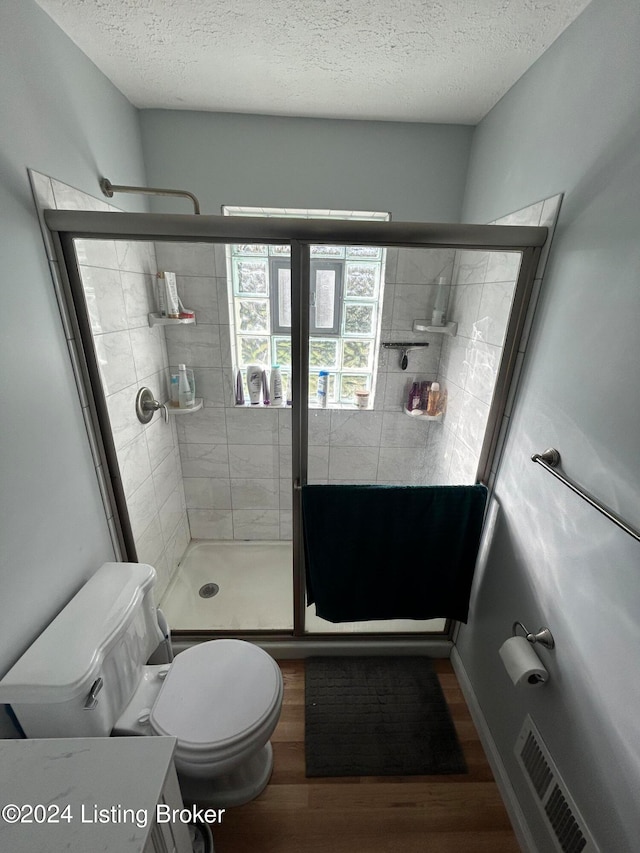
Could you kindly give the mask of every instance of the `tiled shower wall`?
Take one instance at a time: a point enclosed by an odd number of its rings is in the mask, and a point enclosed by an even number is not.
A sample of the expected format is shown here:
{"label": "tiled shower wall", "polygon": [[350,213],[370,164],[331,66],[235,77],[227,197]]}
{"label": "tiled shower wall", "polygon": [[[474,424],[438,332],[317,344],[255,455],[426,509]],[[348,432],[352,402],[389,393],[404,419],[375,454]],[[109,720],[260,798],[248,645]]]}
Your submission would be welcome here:
{"label": "tiled shower wall", "polygon": [[[159,400],[166,400],[166,346],[162,327],[149,328],[148,313],[156,309],[152,297],[156,266],[154,248],[152,243],[78,240],[77,251],[103,387],[107,402],[123,485],[139,561],[154,565],[158,573],[157,596],[162,595],[189,541],[189,534],[175,425],[172,420],[166,425],[158,414],[145,427],[137,420],[134,407],[138,388],[147,384]],[[114,206],[32,170],[30,174],[38,207],[80,210],[116,210]],[[104,484],[105,477],[98,453],[94,450],[107,518],[113,515]],[[53,248],[46,242],[59,299],[61,292]],[[84,407],[84,393],[79,381],[79,394]],[[70,341],[70,350],[74,361],[75,342]],[[87,413],[88,431],[92,434],[90,418]]]}
{"label": "tiled shower wall", "polygon": [[[439,373],[448,389],[448,410],[442,424],[431,432],[429,449],[435,464],[434,482],[454,484],[472,482],[475,475],[502,353],[505,335],[520,264],[519,252],[456,251],[448,313],[450,318],[459,323],[457,337],[444,337]],[[553,231],[559,210],[561,195],[556,195],[496,220],[489,224],[546,226]],[[546,261],[546,249],[538,266],[526,327],[521,341],[512,390],[515,386]],[[507,428],[511,400],[511,393],[502,427],[502,439]],[[493,464],[494,472],[499,458],[500,443]]]}
{"label": "tiled shower wall", "polygon": [[[195,538],[220,539],[291,539],[291,412],[286,409],[238,407],[234,405],[225,247],[200,244],[156,244],[158,268],[176,272],[178,287],[183,303],[196,311],[197,324],[166,328],[169,361],[173,365],[183,362],[194,369],[197,396],[204,399],[203,410],[176,418],[191,536]],[[425,484],[431,482],[433,463],[428,451],[429,431],[436,425],[408,417],[401,411],[412,379],[437,379],[442,336],[431,335],[428,347],[410,351],[408,370],[401,371],[399,351],[380,348],[374,405],[371,410],[309,410],[309,481],[319,483],[361,482],[366,483]],[[448,250],[388,249],[381,328],[381,341],[426,341],[427,336],[413,333],[413,320],[431,316],[438,276],[451,277],[455,252]]]}

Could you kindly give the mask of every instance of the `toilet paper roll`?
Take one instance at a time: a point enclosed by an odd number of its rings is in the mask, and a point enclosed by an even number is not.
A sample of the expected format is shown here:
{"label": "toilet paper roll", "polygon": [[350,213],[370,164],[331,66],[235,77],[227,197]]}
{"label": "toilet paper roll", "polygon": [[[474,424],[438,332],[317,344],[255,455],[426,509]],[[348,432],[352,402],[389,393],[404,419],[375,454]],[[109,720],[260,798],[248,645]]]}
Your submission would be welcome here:
{"label": "toilet paper roll", "polygon": [[532,687],[543,685],[549,678],[548,672],[539,659],[532,645],[525,637],[515,636],[504,642],[499,651],[500,656],[507,671],[514,685]]}

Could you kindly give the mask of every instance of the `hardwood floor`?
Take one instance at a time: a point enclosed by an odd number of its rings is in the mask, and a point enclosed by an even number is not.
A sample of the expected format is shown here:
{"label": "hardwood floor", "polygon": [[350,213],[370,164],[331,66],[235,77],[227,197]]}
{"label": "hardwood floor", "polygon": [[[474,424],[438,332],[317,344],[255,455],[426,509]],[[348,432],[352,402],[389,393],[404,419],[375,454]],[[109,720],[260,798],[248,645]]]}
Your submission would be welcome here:
{"label": "hardwood floor", "polygon": [[221,825],[213,827],[216,853],[396,853],[516,853],[520,850],[450,662],[438,659],[434,664],[448,702],[469,770],[468,774],[449,776],[366,777],[330,779],[306,779],[305,774],[304,743],[304,661],[284,661],[280,663],[284,678],[285,690],[282,716],[272,739],[274,751],[274,771],[268,787],[256,800],[244,806],[228,810]]}

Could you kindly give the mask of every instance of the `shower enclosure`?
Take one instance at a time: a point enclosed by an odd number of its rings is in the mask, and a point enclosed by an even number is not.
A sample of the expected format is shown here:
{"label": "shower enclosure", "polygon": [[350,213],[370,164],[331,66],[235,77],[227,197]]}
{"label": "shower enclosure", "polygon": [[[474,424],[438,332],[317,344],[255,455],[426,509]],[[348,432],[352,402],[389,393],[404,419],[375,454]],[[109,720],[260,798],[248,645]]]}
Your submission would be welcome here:
{"label": "shower enclosure", "polygon": [[[546,228],[180,215],[50,210],[44,215],[66,273],[62,277],[72,325],[82,345],[77,358],[85,379],[106,475],[105,491],[113,509],[112,524],[122,558],[154,563],[159,573],[164,607],[173,629],[191,634],[247,633],[299,637],[446,634],[450,626],[443,620],[333,625],[317,618],[306,606],[300,487],[307,483],[447,484],[489,482],[519,340]],[[313,264],[324,252],[325,261],[334,249],[342,257],[343,301],[350,307],[338,333],[316,334],[309,282]],[[238,405],[234,393],[236,374],[257,351],[249,345],[264,345],[261,362],[267,371],[278,356],[292,405]],[[290,305],[289,327],[276,328],[265,320],[263,279],[248,276],[246,293],[229,286],[233,265],[250,256],[267,275],[285,267],[271,259],[289,257],[290,285],[279,296]],[[169,402],[168,375],[179,362],[195,369],[197,411],[156,413],[148,425],[138,424],[134,409],[137,392],[145,384],[158,404]],[[183,304],[195,312],[195,322],[170,322],[154,316],[153,283],[157,270],[175,271]],[[431,417],[406,413],[409,387],[435,381],[441,383],[442,409]],[[430,326],[431,312],[443,283],[447,291],[449,324],[438,329]],[[320,368],[329,371],[329,405],[317,407],[314,390]],[[398,543],[398,559],[415,559],[420,553],[420,531],[414,543]],[[382,260],[382,275],[373,282],[362,246]],[[370,392],[366,408],[357,408],[352,396],[356,388]]]}

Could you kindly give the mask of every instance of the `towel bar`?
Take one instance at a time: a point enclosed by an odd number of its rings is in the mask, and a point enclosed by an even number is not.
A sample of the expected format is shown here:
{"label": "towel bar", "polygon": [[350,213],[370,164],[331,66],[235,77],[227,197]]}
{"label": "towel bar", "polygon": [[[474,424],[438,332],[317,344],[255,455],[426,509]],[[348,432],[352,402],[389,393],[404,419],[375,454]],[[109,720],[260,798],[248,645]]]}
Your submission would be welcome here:
{"label": "towel bar", "polygon": [[560,454],[555,448],[549,448],[541,454],[534,454],[531,458],[532,461],[540,465],[546,470],[558,479],[593,507],[638,541],[640,541],[640,533],[629,525],[613,511],[602,504],[569,479],[555,468],[560,464]]}

